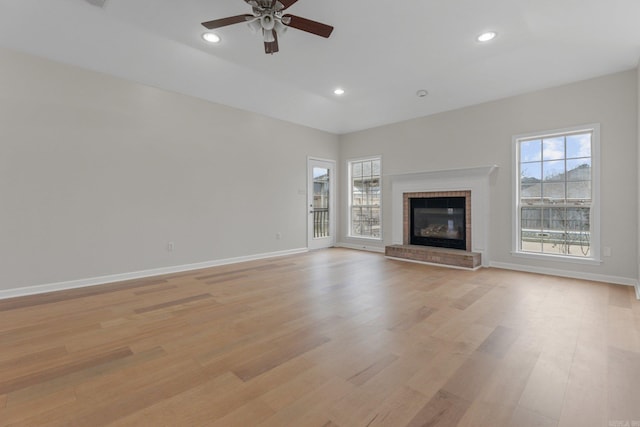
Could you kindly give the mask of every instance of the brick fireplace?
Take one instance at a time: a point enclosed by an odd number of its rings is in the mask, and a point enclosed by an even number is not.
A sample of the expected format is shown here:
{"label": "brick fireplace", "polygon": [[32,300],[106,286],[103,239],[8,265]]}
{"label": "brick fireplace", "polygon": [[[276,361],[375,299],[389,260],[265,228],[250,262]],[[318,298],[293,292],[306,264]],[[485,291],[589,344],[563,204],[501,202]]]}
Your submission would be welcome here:
{"label": "brick fireplace", "polygon": [[[495,166],[482,167],[401,174],[388,176],[391,187],[391,245],[385,246],[385,255],[390,258],[418,262],[438,264],[469,269],[473,269],[489,265],[488,251],[490,207],[489,201],[491,184],[491,175],[498,168]],[[412,244],[410,230],[411,200],[418,198],[442,198],[444,197],[464,197],[464,233],[466,240],[462,249],[455,249]],[[431,232],[429,227],[417,226],[424,236]]]}
{"label": "brick fireplace", "polygon": [[438,192],[415,192],[403,193],[403,245],[411,245],[411,232],[410,228],[411,206],[411,199],[431,199],[454,198],[464,198],[464,208],[465,244],[465,250],[470,252],[472,247],[471,242],[471,191],[442,191]]}

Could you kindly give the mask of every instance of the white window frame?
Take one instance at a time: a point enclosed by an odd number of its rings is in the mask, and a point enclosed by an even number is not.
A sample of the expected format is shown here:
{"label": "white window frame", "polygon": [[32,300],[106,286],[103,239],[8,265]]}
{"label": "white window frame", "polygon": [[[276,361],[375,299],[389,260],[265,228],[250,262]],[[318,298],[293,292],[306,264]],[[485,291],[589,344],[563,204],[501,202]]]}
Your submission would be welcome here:
{"label": "white window frame", "polygon": [[[600,222],[600,162],[601,158],[600,151],[600,127],[598,123],[584,125],[546,131],[523,134],[513,136],[512,141],[513,164],[512,189],[513,198],[512,203],[513,210],[512,219],[512,255],[531,259],[568,262],[583,264],[598,264],[602,262],[600,249],[601,245]],[[520,209],[520,142],[524,140],[553,137],[583,131],[592,133],[591,156],[592,203],[590,217],[590,257],[579,257],[567,255],[526,252],[521,250],[520,233],[521,224]]]}
{"label": "white window frame", "polygon": [[[382,172],[383,164],[381,155],[376,155],[367,157],[348,159],[346,162],[347,174],[347,189],[348,193],[347,208],[348,209],[347,216],[348,226],[347,237],[351,239],[358,239],[370,241],[382,241],[384,232],[383,225],[383,186],[382,179],[383,175]],[[352,195],[353,197],[352,185],[353,181],[352,176],[352,163],[363,162],[373,160],[378,160],[380,163],[380,237],[372,237],[352,234]]]}

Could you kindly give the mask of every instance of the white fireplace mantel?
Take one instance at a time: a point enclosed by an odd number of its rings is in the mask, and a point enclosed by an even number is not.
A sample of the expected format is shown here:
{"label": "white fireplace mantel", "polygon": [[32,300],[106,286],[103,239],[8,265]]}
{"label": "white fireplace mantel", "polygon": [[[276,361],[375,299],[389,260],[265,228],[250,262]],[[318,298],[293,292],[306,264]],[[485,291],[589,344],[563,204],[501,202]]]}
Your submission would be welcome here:
{"label": "white fireplace mantel", "polygon": [[487,267],[490,263],[489,245],[490,191],[490,177],[499,166],[493,165],[468,168],[418,172],[401,174],[387,175],[391,182],[392,209],[391,214],[392,234],[391,239],[393,244],[403,244],[403,194],[412,192],[465,191],[471,191],[471,232],[472,252],[478,252],[482,254],[482,265]]}

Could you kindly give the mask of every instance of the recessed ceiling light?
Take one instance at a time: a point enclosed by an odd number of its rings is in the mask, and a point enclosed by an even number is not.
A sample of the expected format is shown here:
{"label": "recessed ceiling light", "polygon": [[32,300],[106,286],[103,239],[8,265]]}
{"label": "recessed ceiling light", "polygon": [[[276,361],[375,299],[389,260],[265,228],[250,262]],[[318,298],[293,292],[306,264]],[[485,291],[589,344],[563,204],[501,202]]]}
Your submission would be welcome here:
{"label": "recessed ceiling light", "polygon": [[334,90],[334,94],[336,95],[340,95],[339,96],[344,94],[345,92],[345,90],[341,88],[337,88]]}
{"label": "recessed ceiling light", "polygon": [[492,31],[488,31],[490,32],[486,32],[479,35],[476,39],[479,42],[487,42],[494,39],[497,35],[497,33]]}
{"label": "recessed ceiling light", "polygon": [[208,32],[203,34],[202,33],[202,37],[206,42],[211,43],[219,43],[221,39],[220,38],[217,34]]}

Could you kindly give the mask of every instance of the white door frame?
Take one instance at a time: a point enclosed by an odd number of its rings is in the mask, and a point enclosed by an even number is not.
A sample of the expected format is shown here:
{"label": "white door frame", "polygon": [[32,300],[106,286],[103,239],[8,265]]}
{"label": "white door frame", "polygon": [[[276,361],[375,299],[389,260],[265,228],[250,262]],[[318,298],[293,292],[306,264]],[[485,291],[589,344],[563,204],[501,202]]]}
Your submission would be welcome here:
{"label": "white door frame", "polygon": [[[307,246],[309,250],[325,248],[336,245],[336,183],[337,177],[335,160],[308,157],[307,162],[307,203],[306,207],[307,223]],[[313,167],[321,167],[329,169],[329,237],[314,238],[313,211]]]}

